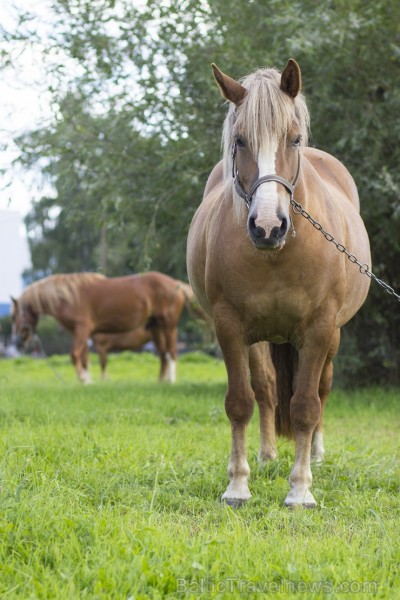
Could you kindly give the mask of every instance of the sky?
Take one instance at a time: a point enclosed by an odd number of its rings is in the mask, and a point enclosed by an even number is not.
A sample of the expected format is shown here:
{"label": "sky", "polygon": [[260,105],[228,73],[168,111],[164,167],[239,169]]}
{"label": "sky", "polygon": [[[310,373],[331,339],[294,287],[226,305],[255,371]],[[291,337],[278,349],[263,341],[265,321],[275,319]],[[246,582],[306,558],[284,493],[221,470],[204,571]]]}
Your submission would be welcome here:
{"label": "sky", "polygon": [[[0,210],[0,305],[10,303],[10,296],[18,297],[21,293],[23,288],[22,272],[30,266],[30,261],[27,240],[17,233],[21,226],[20,217],[17,212],[10,209],[6,211]],[[0,317],[3,313],[0,309]],[[6,310],[5,314],[9,313]]]}
{"label": "sky", "polygon": [[[50,190],[44,188],[39,173],[27,173],[11,165],[19,153],[13,141],[14,137],[49,118],[50,114],[49,97],[44,93],[45,85],[45,74],[43,58],[40,52],[25,44],[25,51],[21,52],[22,48],[18,43],[14,43],[11,49],[13,57],[13,66],[1,70],[0,87],[0,125],[1,145],[7,145],[6,149],[1,148],[0,157],[0,169],[6,169],[6,174],[0,177],[0,210],[7,209],[17,211],[23,216],[28,212],[32,201],[39,198]],[[48,24],[50,12],[48,0],[9,0],[0,4],[0,22],[4,29],[18,31],[18,13],[28,10],[39,17],[41,25],[36,22],[35,27],[41,27],[44,35]],[[1,39],[0,43],[7,51],[11,47]]]}
{"label": "sky", "polygon": [[[26,172],[11,165],[18,155],[18,148],[13,142],[14,138],[39,124],[43,126],[52,116],[49,84],[54,82],[48,80],[46,65],[57,64],[64,61],[68,65],[68,58],[62,55],[62,49],[56,49],[53,40],[51,56],[48,52],[50,45],[45,42],[54,34],[56,17],[51,7],[52,0],[3,0],[0,4],[0,51],[2,45],[12,56],[12,64],[0,70],[0,146],[7,145],[6,150],[0,149],[0,170],[6,169],[5,175],[0,177],[0,210],[5,209],[17,210],[23,215],[27,214],[33,201],[52,192],[52,188],[41,179],[40,172]],[[11,32],[25,33],[30,30],[39,35],[42,45],[26,42],[13,42],[9,44],[2,39],[2,28]],[[27,11],[33,16],[33,21],[20,25],[17,17]],[[137,9],[143,4],[143,0],[133,0]],[[109,23],[110,32],[114,25]],[[77,65],[71,65],[72,70]]]}
{"label": "sky", "polygon": [[[12,164],[18,155],[18,149],[12,139],[46,120],[50,117],[50,100],[44,91],[46,86],[44,64],[42,53],[25,43],[23,52],[20,44],[14,43],[12,47],[5,42],[0,30],[0,50],[11,51],[13,59],[12,65],[1,69],[0,88],[0,169],[5,171],[3,176],[0,172],[0,259],[0,303],[8,303],[11,294],[17,297],[23,290],[22,272],[29,267],[30,260],[23,217],[29,212],[32,202],[50,191],[49,186],[44,184],[39,173],[28,173]],[[18,14],[27,10],[38,16],[42,23],[37,25],[45,36],[46,21],[50,20],[49,2],[45,0],[9,0],[0,4],[0,24],[7,31],[20,31],[18,24]]]}

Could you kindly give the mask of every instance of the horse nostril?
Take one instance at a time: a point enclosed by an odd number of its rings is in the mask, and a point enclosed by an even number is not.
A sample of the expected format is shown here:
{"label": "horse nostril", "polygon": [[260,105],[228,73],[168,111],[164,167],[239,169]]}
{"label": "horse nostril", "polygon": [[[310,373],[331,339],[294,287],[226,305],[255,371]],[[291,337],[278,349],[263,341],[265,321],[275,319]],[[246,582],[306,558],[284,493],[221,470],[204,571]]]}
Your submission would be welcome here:
{"label": "horse nostril", "polygon": [[274,238],[280,240],[280,241],[284,239],[286,235],[288,228],[288,222],[287,218],[283,217],[281,220],[279,217],[280,223],[280,225],[278,226],[273,227],[270,234],[270,238],[272,239]]}
{"label": "horse nostril", "polygon": [[286,218],[284,217],[281,222],[281,225],[279,229],[278,235],[281,237],[285,235],[288,229],[288,222]]}
{"label": "horse nostril", "polygon": [[259,238],[265,238],[266,234],[265,230],[261,227],[256,225],[255,221],[257,217],[258,216],[254,217],[249,217],[249,221],[248,222],[250,231],[253,236]]}

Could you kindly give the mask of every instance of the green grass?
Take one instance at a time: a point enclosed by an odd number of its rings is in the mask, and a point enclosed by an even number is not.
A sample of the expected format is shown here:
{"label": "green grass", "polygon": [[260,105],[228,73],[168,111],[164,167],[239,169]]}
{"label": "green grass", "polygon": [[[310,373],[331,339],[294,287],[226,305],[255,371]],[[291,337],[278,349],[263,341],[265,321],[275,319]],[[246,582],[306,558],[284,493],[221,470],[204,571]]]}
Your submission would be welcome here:
{"label": "green grass", "polygon": [[[0,598],[97,598],[286,598],[291,595],[303,598],[400,598],[399,453],[400,449],[399,392],[378,389],[332,393],[326,412],[326,463],[314,470],[313,492],[320,506],[314,510],[286,510],[282,503],[288,491],[287,480],[293,460],[293,443],[281,439],[279,443],[279,459],[263,468],[257,467],[258,419],[254,416],[249,431],[249,462],[252,471],[250,485],[253,496],[246,506],[236,512],[219,501],[227,483],[226,471],[230,446],[230,430],[223,406],[226,376],[222,362],[198,354],[186,355],[179,361],[177,385],[157,385],[158,361],[148,354],[111,356],[109,381],[86,387],[77,383],[67,357],[55,357],[47,361],[23,358],[0,362]],[[98,381],[99,370],[95,360],[92,372]]]}

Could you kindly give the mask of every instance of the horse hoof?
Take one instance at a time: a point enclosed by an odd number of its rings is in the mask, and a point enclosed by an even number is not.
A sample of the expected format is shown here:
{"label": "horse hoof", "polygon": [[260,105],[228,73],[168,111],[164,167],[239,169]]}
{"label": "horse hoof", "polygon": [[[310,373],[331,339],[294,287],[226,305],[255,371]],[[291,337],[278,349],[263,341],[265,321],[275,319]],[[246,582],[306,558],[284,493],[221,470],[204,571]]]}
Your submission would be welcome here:
{"label": "horse hoof", "polygon": [[309,509],[317,507],[317,504],[312,494],[307,489],[307,493],[296,494],[291,491],[285,500],[284,504],[287,508],[294,509],[301,508],[305,508]]}
{"label": "horse hoof", "polygon": [[272,450],[265,453],[261,453],[261,450],[259,453],[257,459],[259,466],[264,466],[270,462],[275,460],[278,456],[277,452],[276,450]]}
{"label": "horse hoof", "polygon": [[241,508],[247,501],[246,499],[242,499],[238,498],[237,499],[233,498],[222,498],[222,502],[224,503],[232,508],[237,509]]}
{"label": "horse hoof", "polygon": [[286,508],[293,511],[295,510],[306,509],[313,509],[317,508],[317,504],[315,503],[291,504],[289,504],[285,502],[284,504],[285,508]]}
{"label": "horse hoof", "polygon": [[322,464],[323,464],[325,457],[325,450],[320,450],[314,449],[311,453],[311,461],[314,465],[318,466]]}

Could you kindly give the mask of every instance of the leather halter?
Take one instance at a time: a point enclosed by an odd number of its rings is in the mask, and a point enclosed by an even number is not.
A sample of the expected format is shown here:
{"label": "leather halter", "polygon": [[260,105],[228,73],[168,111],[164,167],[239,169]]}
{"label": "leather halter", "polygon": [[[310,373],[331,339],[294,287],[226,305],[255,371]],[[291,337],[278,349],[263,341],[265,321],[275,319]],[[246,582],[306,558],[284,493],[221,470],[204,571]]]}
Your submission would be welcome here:
{"label": "leather halter", "polygon": [[290,194],[290,198],[293,199],[294,191],[300,172],[300,151],[298,154],[298,163],[296,175],[292,183],[280,176],[273,174],[268,175],[258,178],[252,185],[248,193],[244,189],[240,181],[238,171],[236,167],[237,142],[234,142],[232,148],[232,174],[234,186],[237,193],[245,202],[248,209],[249,209],[254,194],[258,187],[265,183],[274,181],[284,186]]}

